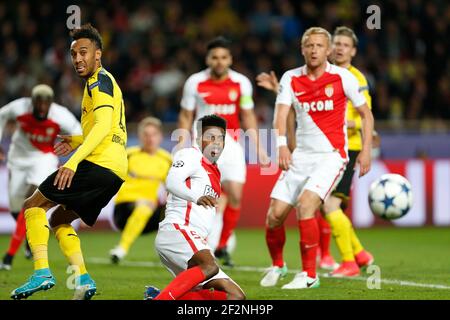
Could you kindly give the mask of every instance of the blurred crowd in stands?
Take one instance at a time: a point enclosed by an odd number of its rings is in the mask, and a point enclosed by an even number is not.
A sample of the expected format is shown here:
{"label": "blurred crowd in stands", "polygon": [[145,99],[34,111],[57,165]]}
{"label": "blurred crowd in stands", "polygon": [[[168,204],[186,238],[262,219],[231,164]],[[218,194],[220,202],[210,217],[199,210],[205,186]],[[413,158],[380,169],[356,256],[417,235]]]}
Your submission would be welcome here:
{"label": "blurred crowd in stands", "polygon": [[[449,0],[433,1],[420,0],[356,1],[347,0],[327,1],[308,0],[302,1],[274,0],[245,1],[241,0],[220,0],[184,1],[179,0],[149,1],[120,0],[92,1],[80,3],[82,23],[91,22],[101,33],[104,41],[103,64],[115,77],[123,91],[129,121],[136,121],[149,114],[156,116],[166,122],[176,121],[183,83],[187,76],[204,68],[205,45],[208,41],[218,35],[224,35],[233,41],[234,69],[247,75],[253,82],[258,72],[274,70],[279,77],[288,69],[301,65],[303,61],[299,48],[299,38],[308,27],[321,26],[332,32],[336,26],[345,25],[354,29],[359,39],[358,54],[353,63],[368,77],[376,119],[450,119],[450,4]],[[29,95],[32,86],[42,82],[50,84],[55,89],[57,101],[68,107],[79,116],[83,84],[74,71],[69,56],[70,39],[66,25],[68,1],[30,1],[0,1],[0,107],[15,98]],[[273,113],[274,95],[255,86],[256,111],[261,125],[270,125]],[[367,7],[374,4],[381,8],[381,29],[370,30],[366,28]]]}

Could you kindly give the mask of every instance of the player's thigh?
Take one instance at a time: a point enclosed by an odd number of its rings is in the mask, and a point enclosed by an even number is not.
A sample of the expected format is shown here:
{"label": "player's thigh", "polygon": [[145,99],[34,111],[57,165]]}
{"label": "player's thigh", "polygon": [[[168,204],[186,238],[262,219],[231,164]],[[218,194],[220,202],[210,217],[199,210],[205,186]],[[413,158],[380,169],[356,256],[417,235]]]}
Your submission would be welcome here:
{"label": "player's thigh", "polygon": [[227,195],[227,200],[229,204],[233,207],[236,207],[240,205],[242,198],[243,187],[243,183],[235,181],[234,181],[227,180],[222,182],[222,188],[225,192]]}
{"label": "player's thigh", "polygon": [[346,168],[347,161],[340,156],[338,152],[326,153],[328,154],[317,155],[314,161],[315,162],[313,170],[309,173],[309,178],[304,187],[302,193],[306,190],[312,191],[320,197],[324,202],[340,181]]}
{"label": "player's thigh", "polygon": [[47,211],[51,208],[55,207],[58,204],[46,198],[39,190],[40,189],[36,189],[34,193],[24,201],[23,206],[25,210],[32,208],[40,208],[46,211]]}
{"label": "player's thigh", "polygon": [[244,184],[246,179],[246,166],[245,155],[243,150],[240,144],[231,138],[227,134],[224,149],[217,163],[219,169],[221,173],[221,179],[222,183],[225,181],[232,181]]}
{"label": "player's thigh", "polygon": [[8,193],[9,199],[9,206],[11,212],[19,212],[23,205],[25,198],[26,200],[28,186],[26,181],[27,173],[27,169],[18,167],[10,167],[9,170]]}
{"label": "player's thigh", "polygon": [[213,279],[204,284],[203,287],[205,289],[209,289],[214,288],[212,289],[223,291],[227,293],[227,300],[245,300],[246,298],[245,294],[238,284],[236,284],[232,279],[228,277],[229,278],[219,278]]}
{"label": "player's thigh", "polygon": [[345,210],[347,206],[350,199],[350,195],[355,169],[354,169],[356,161],[359,151],[349,150],[348,155],[349,153],[349,161],[347,165],[341,180],[340,181],[332,192],[330,198],[334,198],[334,201],[330,205],[327,211],[328,212],[340,209]]}
{"label": "player's thigh", "polygon": [[333,193],[324,201],[324,202],[322,206],[324,214],[328,214],[341,208],[341,205],[343,200],[342,198],[337,196]]}
{"label": "player's thigh", "polygon": [[296,208],[296,214],[297,220],[307,219],[315,217],[315,213],[322,203],[322,199],[320,197],[316,192],[308,190],[309,189],[304,189],[298,200],[298,204]]}
{"label": "player's thigh", "polygon": [[49,221],[51,229],[52,228],[54,228],[60,225],[65,224],[70,224],[75,220],[79,218],[79,217],[74,211],[65,209],[61,206],[58,206],[55,210],[50,217]]}
{"label": "player's thigh", "polygon": [[207,243],[206,239],[198,235],[195,231],[188,227],[177,225],[175,228],[175,225],[171,223],[160,225],[155,241],[155,247],[161,259],[161,261],[172,274],[176,275],[190,267],[188,265],[192,257],[199,251],[206,249],[211,250]]}
{"label": "player's thigh", "polygon": [[27,183],[30,185],[34,185],[38,186],[50,175],[58,169],[58,165],[59,159],[52,153],[44,154],[39,156],[35,159],[33,159],[30,165],[30,169],[27,174]]}
{"label": "player's thigh", "polygon": [[133,202],[121,202],[123,203],[119,203],[115,204],[113,214],[113,219],[114,225],[118,230],[122,230],[124,229],[128,219],[135,207],[135,203]]}

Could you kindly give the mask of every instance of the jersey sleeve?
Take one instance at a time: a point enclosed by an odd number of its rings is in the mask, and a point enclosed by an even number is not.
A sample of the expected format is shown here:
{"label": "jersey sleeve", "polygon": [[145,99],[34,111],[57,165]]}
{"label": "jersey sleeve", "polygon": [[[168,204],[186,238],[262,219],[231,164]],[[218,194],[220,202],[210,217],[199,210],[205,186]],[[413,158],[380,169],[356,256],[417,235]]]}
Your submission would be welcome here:
{"label": "jersey sleeve", "polygon": [[76,136],[82,135],[82,133],[81,126],[79,122],[76,118],[66,107],[58,105],[59,109],[59,113],[60,113],[57,120],[58,121],[61,128],[62,133],[67,135]]}
{"label": "jersey sleeve", "polygon": [[198,169],[200,162],[198,158],[195,154],[195,150],[192,148],[187,148],[179,151],[175,154],[172,165],[168,173],[166,180],[166,189],[172,194],[189,202],[197,203],[198,200],[201,196],[201,194],[196,194],[196,192],[188,187],[185,181],[194,174]]}
{"label": "jersey sleeve", "polygon": [[0,108],[0,141],[1,141],[4,128],[6,124],[9,120],[15,120],[19,115],[24,113],[26,110],[26,104],[30,102],[28,98],[20,98],[22,99],[17,99],[13,101],[12,101]]}
{"label": "jersey sleeve", "polygon": [[74,171],[76,171],[78,164],[88,156],[103,140],[107,136],[110,131],[112,126],[113,112],[113,106],[107,106],[103,108],[98,108],[94,109],[94,124],[91,130],[84,141],[77,150],[63,166]]}
{"label": "jersey sleeve", "polygon": [[240,108],[245,109],[250,109],[254,108],[253,94],[253,90],[252,85],[250,81],[247,77],[243,76],[241,81],[240,82],[241,87],[240,104]]}
{"label": "jersey sleeve", "polygon": [[275,104],[282,104],[286,105],[291,106],[293,102],[291,84],[291,77],[289,73],[285,72],[280,80],[278,93]]}
{"label": "jersey sleeve", "polygon": [[352,103],[355,108],[357,108],[361,106],[366,103],[366,100],[363,94],[360,92],[359,87],[360,87],[357,78],[349,71],[345,69],[343,69],[341,74],[343,83],[343,86],[344,92],[347,97]]}
{"label": "jersey sleeve", "polygon": [[93,80],[93,81],[89,83],[88,89],[91,95],[92,99],[93,106],[93,110],[107,106],[114,107],[114,85],[111,78],[107,75],[100,72],[97,76],[97,80]]}
{"label": "jersey sleeve", "polygon": [[185,83],[183,90],[183,95],[180,104],[182,108],[187,110],[192,111],[195,109],[196,103],[196,99],[197,81],[196,83],[194,76],[190,76]]}

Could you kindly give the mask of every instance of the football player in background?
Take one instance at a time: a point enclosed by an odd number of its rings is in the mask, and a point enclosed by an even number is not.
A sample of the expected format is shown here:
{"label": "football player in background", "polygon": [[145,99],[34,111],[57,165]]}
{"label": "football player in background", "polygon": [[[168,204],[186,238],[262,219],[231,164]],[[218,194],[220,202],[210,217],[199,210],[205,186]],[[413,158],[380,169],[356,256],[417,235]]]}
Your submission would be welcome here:
{"label": "football player in background", "polygon": [[[59,134],[74,135],[82,134],[80,124],[73,114],[66,108],[54,102],[54,93],[51,87],[44,84],[40,84],[32,88],[31,97],[26,97],[15,100],[0,108],[0,141],[5,124],[9,121],[13,121],[18,125],[13,135],[7,158],[7,166],[9,173],[8,190],[10,211],[16,222],[16,227],[11,237],[9,247],[0,264],[0,269],[11,270],[13,259],[22,242],[26,236],[26,230],[23,206],[24,200],[33,194],[39,184],[49,175],[57,169],[59,160],[54,151],[55,140]],[[6,156],[0,145],[0,161]],[[27,247],[26,253],[31,259],[31,252]]]}
{"label": "football player in background", "polygon": [[[160,147],[163,137],[161,120],[151,117],[146,117],[138,123],[138,135],[141,146],[131,147],[127,148],[128,162],[128,175],[124,183],[115,198],[114,219],[115,224],[122,232],[119,244],[115,248],[110,251],[110,256],[113,263],[117,263],[125,257],[133,243],[146,227],[158,207],[158,192],[160,187],[164,183],[172,162],[170,153]],[[156,222],[159,222],[159,210],[158,215]]]}
{"label": "football player in background", "polygon": [[222,187],[227,199],[226,207],[223,213],[223,225],[219,239],[218,244],[211,244],[215,249],[215,255],[227,266],[233,266],[227,247],[227,243],[238,222],[241,208],[242,192],[246,177],[246,164],[244,151],[238,140],[240,136],[241,128],[240,121],[251,141],[257,148],[258,161],[263,165],[268,165],[270,161],[264,149],[259,143],[257,131],[257,120],[253,109],[254,105],[252,94],[252,85],[247,77],[231,69],[232,59],[229,40],[219,37],[210,42],[207,47],[206,63],[208,68],[190,76],[185,83],[178,122],[178,128],[183,129],[187,136],[181,136],[180,144],[185,143],[189,132],[195,129],[195,124],[197,120],[205,115],[214,114],[221,116],[227,121],[227,130],[225,148],[224,153],[217,163],[222,177]]}
{"label": "football player in background", "polygon": [[217,201],[221,193],[220,174],[217,163],[226,143],[226,121],[221,117],[214,115],[208,115],[199,119],[196,123],[198,146],[182,149],[175,154],[173,163],[166,180],[166,186],[169,193],[166,208],[165,219],[160,223],[158,232],[155,242],[156,249],[162,262],[175,277],[169,285],[161,292],[153,287],[148,287],[145,293],[145,299],[166,300],[243,300],[245,296],[241,288],[222,271],[217,264],[211,248],[206,239],[213,227],[214,217],[217,213]]}
{"label": "football player in background", "polygon": [[[301,236],[300,249],[302,258],[303,272],[297,274],[292,281],[281,288],[286,289],[295,289],[314,288],[320,285],[319,279],[316,273],[316,259],[319,242],[319,227],[314,213],[323,203],[340,180],[348,161],[345,116],[347,99],[351,100],[362,118],[363,138],[363,148],[356,161],[360,168],[360,176],[365,175],[370,169],[370,154],[373,126],[373,116],[365,101],[355,77],[346,69],[329,64],[327,58],[331,52],[331,35],[322,28],[315,27],[307,30],[302,38],[301,47],[306,64],[301,67],[287,71],[281,79],[276,104],[274,128],[278,130],[277,145],[279,153],[279,165],[283,170],[271,194],[271,201],[267,217],[266,240],[272,260],[272,266],[261,281],[261,286],[274,286],[280,277],[286,274],[287,269],[282,256],[285,239],[284,221],[291,210],[296,207],[299,231]],[[292,154],[287,146],[286,123],[291,106],[295,108],[297,123],[296,143],[297,147]]]}
{"label": "football player in background", "polygon": [[[337,245],[341,255],[342,263],[337,269],[333,267],[333,260],[330,253],[329,231],[330,225],[318,215],[321,236],[320,240],[321,258],[320,267],[324,269],[336,269],[330,274],[335,277],[356,276],[360,274],[359,268],[372,264],[374,260],[370,252],[364,249],[352,226],[351,221],[342,217],[341,211],[345,211],[348,204],[356,159],[362,147],[361,130],[361,117],[349,100],[348,102],[346,116],[349,157],[349,161],[342,179],[325,203],[321,208],[328,220],[332,220],[334,226],[333,234],[336,239]],[[359,85],[359,91],[363,93],[369,108],[371,109],[371,98],[367,81],[363,74],[351,64],[352,59],[356,54],[358,40],[354,32],[350,28],[342,26],[335,29],[333,37],[333,51],[331,56],[333,63],[348,70],[357,78]],[[262,87],[277,93],[279,85],[275,74],[272,70],[270,74],[264,73],[257,76],[257,83]],[[378,133],[373,131],[372,158],[376,158],[376,154],[379,143]],[[290,111],[287,125],[293,127],[292,123],[294,119]]]}

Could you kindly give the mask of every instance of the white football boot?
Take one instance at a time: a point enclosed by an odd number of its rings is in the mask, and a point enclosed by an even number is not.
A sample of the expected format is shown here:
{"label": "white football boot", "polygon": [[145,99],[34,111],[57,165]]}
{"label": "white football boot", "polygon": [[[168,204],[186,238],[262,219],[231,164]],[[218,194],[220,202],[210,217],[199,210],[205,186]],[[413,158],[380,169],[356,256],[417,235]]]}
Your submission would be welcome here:
{"label": "white football boot", "polygon": [[111,262],[115,264],[118,264],[126,255],[127,254],[123,248],[119,246],[116,247],[110,250],[110,254]]}
{"label": "white football boot", "polygon": [[294,278],[291,282],[283,286],[282,289],[299,289],[318,288],[320,285],[320,281],[318,276],[317,274],[315,278],[308,277],[307,272],[300,272],[302,273],[297,273]]}
{"label": "white football boot", "polygon": [[272,266],[267,269],[263,278],[260,282],[260,285],[264,287],[271,287],[276,285],[279,279],[285,277],[287,273],[287,267],[285,263],[281,268],[277,266]]}

